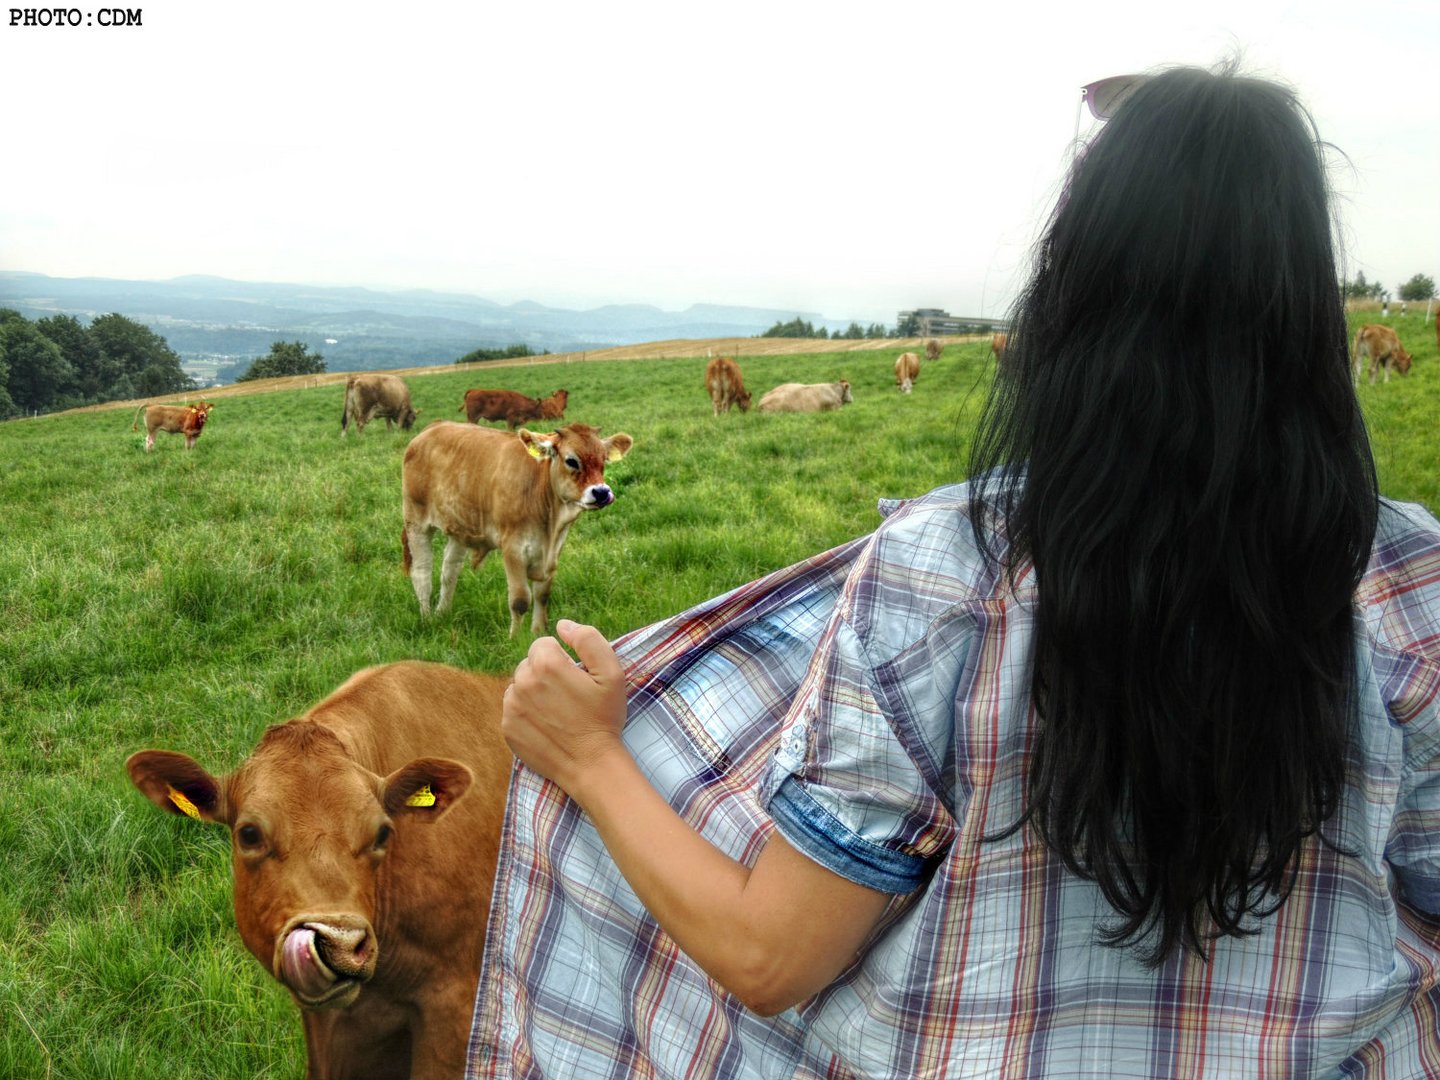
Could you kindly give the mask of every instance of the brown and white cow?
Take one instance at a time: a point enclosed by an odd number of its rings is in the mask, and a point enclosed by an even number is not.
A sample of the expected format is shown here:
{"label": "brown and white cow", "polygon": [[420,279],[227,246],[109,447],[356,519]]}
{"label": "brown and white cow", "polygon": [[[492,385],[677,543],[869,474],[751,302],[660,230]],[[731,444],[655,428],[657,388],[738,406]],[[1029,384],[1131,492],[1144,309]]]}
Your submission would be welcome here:
{"label": "brown and white cow", "polygon": [[895,380],[900,392],[908,394],[912,392],[914,384],[918,379],[920,367],[920,361],[918,355],[912,352],[905,352],[898,356],[895,363]]}
{"label": "brown and white cow", "polygon": [[718,416],[722,411],[728,413],[733,405],[737,405],[742,412],[750,410],[751,394],[744,388],[741,370],[735,360],[729,357],[715,357],[706,365],[705,384],[712,402],[713,415]]}
{"label": "brown and white cow", "polygon": [[849,382],[844,380],[832,383],[806,384],[793,383],[781,384],[764,394],[757,405],[760,412],[817,412],[838,410],[842,405],[853,401]]}
{"label": "brown and white cow", "polygon": [[369,373],[351,375],[347,378],[342,417],[342,436],[348,434],[348,423],[353,420],[358,434],[363,432],[364,427],[372,418],[385,418],[387,431],[393,430],[393,423],[398,422],[403,430],[409,430],[414,424],[419,410],[412,408],[409,388],[399,376]]}
{"label": "brown and white cow", "polygon": [[192,449],[203,430],[209,414],[214,408],[212,403],[201,401],[189,406],[148,405],[139,407],[132,422],[132,431],[138,431],[139,415],[144,412],[147,434],[145,445],[146,452],[153,450],[156,432],[181,433],[185,436],[185,448]]}
{"label": "brown and white cow", "polygon": [[1368,360],[1370,385],[1375,383],[1377,370],[1384,367],[1384,382],[1388,383],[1392,365],[1402,376],[1409,374],[1414,360],[1402,346],[1396,333],[1388,327],[1376,324],[1366,324],[1357,331],[1354,347],[1354,378],[1357,386],[1361,379],[1363,367]]}
{"label": "brown and white cow", "polygon": [[465,412],[470,423],[478,423],[480,419],[505,422],[509,429],[514,430],[526,422],[562,419],[568,403],[568,390],[561,388],[544,399],[535,399],[511,390],[495,389],[467,389],[459,411]]}
{"label": "brown and white cow", "polygon": [[931,339],[927,341],[925,348],[925,358],[927,362],[933,362],[939,359],[942,351],[942,347],[938,340]]}
{"label": "brown and white cow", "polygon": [[1003,361],[1005,351],[1008,345],[1008,333],[996,333],[992,335],[990,352],[997,362]]}
{"label": "brown and white cow", "polygon": [[184,753],[143,749],[125,763],[134,785],[163,810],[226,826],[231,835],[235,920],[244,945],[301,1006],[311,1080],[440,1079],[463,1073],[512,757],[499,734],[501,699],[507,679],[477,675],[437,664],[408,661],[361,670],[300,717],[268,729],[248,758],[232,772],[218,777]]}
{"label": "brown and white cow", "polygon": [[543,435],[522,428],[515,434],[453,422],[431,424],[407,447],[402,468],[403,510],[402,561],[415,589],[422,616],[429,616],[432,585],[432,534],[438,530],[446,535],[436,613],[448,611],[467,550],[471,550],[476,568],[492,550],[500,549],[506,572],[512,636],[532,606],[532,632],[545,632],[549,599],[559,555],[572,525],[584,511],[601,509],[615,500],[611,488],[604,483],[605,464],[622,459],[634,443],[624,432],[601,439],[598,429],[577,422]]}

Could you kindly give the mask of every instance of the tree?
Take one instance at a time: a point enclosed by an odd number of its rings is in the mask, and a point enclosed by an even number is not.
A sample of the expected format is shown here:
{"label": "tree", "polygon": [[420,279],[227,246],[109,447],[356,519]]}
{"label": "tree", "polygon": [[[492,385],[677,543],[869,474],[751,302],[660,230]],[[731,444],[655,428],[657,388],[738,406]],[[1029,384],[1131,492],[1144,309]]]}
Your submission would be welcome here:
{"label": "tree", "polygon": [[884,339],[889,336],[887,331],[883,324],[876,323],[869,326],[864,334],[867,339]]}
{"label": "tree", "polygon": [[71,378],[64,394],[66,400],[62,407],[95,403],[104,400],[121,372],[115,362],[104,357],[97,342],[75,316],[61,314],[40,319],[35,322],[36,329],[58,347],[71,369]]}
{"label": "tree", "polygon": [[236,382],[278,377],[324,373],[327,367],[320,353],[309,354],[307,345],[299,341],[273,343],[268,354],[255,360],[245,372],[237,377]]}
{"label": "tree", "polygon": [[1399,287],[1399,298],[1406,301],[1413,301],[1428,300],[1436,295],[1436,288],[1435,281],[1426,274],[1418,273]]}
{"label": "tree", "polygon": [[123,377],[131,389],[145,387],[142,393],[155,396],[194,389],[193,381],[184,373],[179,357],[163,338],[145,326],[115,312],[95,318],[87,332],[100,351],[101,359],[98,366],[102,377],[111,383],[102,393],[103,398],[114,400],[121,396],[115,389]]}
{"label": "tree", "polygon": [[10,411],[17,407],[21,412],[49,411],[55,407],[56,400],[72,379],[72,370],[59,348],[26,319],[18,316],[0,321],[0,354],[9,373],[6,382]]}
{"label": "tree", "polygon": [[896,334],[897,337],[912,337],[920,335],[920,322],[919,317],[912,313],[905,318],[897,327]]}

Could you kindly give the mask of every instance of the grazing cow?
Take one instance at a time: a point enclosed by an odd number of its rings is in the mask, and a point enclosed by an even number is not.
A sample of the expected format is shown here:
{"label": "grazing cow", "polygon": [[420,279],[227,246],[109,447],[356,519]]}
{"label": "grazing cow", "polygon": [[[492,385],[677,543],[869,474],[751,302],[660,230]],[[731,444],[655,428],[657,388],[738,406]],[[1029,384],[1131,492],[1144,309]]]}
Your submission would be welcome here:
{"label": "grazing cow", "polygon": [[1008,344],[1008,333],[995,333],[992,337],[990,352],[997,362],[997,363],[1003,360],[1004,353]]}
{"label": "grazing cow", "polygon": [[925,358],[927,362],[932,362],[938,360],[942,351],[942,346],[936,339],[931,339],[927,341],[925,348]]}
{"label": "grazing cow", "polygon": [[912,392],[914,383],[918,380],[920,361],[918,355],[912,352],[906,352],[899,355],[895,363],[895,380],[900,392],[908,394]]}
{"label": "grazing cow", "polygon": [[760,412],[817,412],[838,410],[842,405],[853,401],[850,385],[845,379],[832,383],[808,384],[789,383],[778,386],[764,394],[757,405]]}
{"label": "grazing cow", "polygon": [[147,434],[145,445],[146,452],[153,450],[156,431],[184,434],[186,450],[193,448],[204,427],[213,404],[205,401],[201,401],[189,406],[148,405],[139,407],[132,422],[132,431],[137,431],[141,411],[144,412]]}
{"label": "grazing cow", "polygon": [[705,384],[712,402],[713,414],[717,417],[722,411],[728,412],[732,405],[738,405],[742,413],[750,408],[751,396],[744,386],[740,368],[732,357],[716,357],[708,363],[705,375]]}
{"label": "grazing cow", "polygon": [[438,1080],[463,1073],[512,757],[498,732],[505,680],[429,663],[407,661],[363,669],[300,717],[268,729],[246,761],[226,776],[215,776],[184,753],[147,749],[131,755],[125,764],[133,784],[161,809],[226,826],[231,832],[235,916],[241,939],[260,964],[288,989],[302,1012],[311,1080],[370,1080],[381,1077]]}
{"label": "grazing cow", "polygon": [[384,374],[353,374],[347,377],[342,417],[342,436],[348,434],[348,423],[353,420],[358,434],[362,433],[366,423],[377,417],[384,417],[388,431],[393,430],[393,423],[398,422],[403,430],[410,430],[419,412],[412,407],[408,387],[399,376]]}
{"label": "grazing cow", "polygon": [[1359,385],[1364,364],[1368,360],[1370,385],[1375,383],[1377,368],[1384,367],[1384,382],[1388,383],[1392,365],[1402,375],[1408,375],[1412,365],[1412,358],[1402,346],[1396,333],[1388,327],[1374,324],[1361,326],[1357,333],[1354,348],[1354,380]]}
{"label": "grazing cow", "polygon": [[510,390],[471,389],[466,391],[460,411],[465,412],[470,423],[478,423],[479,419],[504,421],[510,430],[514,430],[524,422],[562,419],[568,403],[568,390],[558,389],[546,399],[534,399]]}
{"label": "grazing cow", "polygon": [[549,597],[559,555],[571,527],[582,512],[607,507],[615,497],[604,481],[604,466],[625,456],[634,442],[625,432],[601,439],[598,429],[577,422],[545,435],[523,428],[516,434],[450,422],[429,425],[407,448],[402,467],[403,510],[402,563],[414,586],[422,616],[429,616],[432,581],[432,535],[437,529],[447,535],[436,613],[448,611],[467,548],[473,551],[476,568],[491,551],[500,549],[506,571],[512,637],[533,603],[532,632],[539,634],[545,631]]}

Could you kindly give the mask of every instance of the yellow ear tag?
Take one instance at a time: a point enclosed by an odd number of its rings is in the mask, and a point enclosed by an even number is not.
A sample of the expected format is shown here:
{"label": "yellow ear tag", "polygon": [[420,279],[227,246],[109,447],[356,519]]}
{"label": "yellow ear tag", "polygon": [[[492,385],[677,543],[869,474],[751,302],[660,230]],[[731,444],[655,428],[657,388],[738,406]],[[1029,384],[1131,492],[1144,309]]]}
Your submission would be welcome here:
{"label": "yellow ear tag", "polygon": [[431,788],[427,783],[406,799],[406,805],[422,807],[433,806],[436,802],[436,797]]}
{"label": "yellow ear tag", "polygon": [[526,443],[526,448],[529,454],[538,460],[545,458],[543,452],[536,444],[530,443]]}
{"label": "yellow ear tag", "polygon": [[201,814],[193,802],[181,792],[172,786],[168,786],[168,795],[173,804],[186,815],[196,820],[202,820]]}

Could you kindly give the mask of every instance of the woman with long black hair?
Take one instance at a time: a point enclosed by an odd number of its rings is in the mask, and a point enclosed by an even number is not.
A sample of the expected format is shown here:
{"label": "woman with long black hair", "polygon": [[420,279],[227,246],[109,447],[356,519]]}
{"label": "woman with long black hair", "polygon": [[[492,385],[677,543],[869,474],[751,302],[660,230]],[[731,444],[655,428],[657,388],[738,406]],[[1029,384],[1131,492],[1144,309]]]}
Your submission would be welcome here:
{"label": "woman with long black hair", "polygon": [[877,532],[621,640],[617,656],[593,628],[560,623],[583,668],[553,639],[537,640],[506,699],[505,736],[529,769],[517,771],[476,1021],[475,1075],[851,1077],[1440,1075],[1440,830],[1440,526],[1425,510],[1382,500],[1350,376],[1322,150],[1309,117],[1286,88],[1233,73],[1180,69],[1137,80],[1075,166],[1039,248],[972,452],[971,481],[893,505]]}

